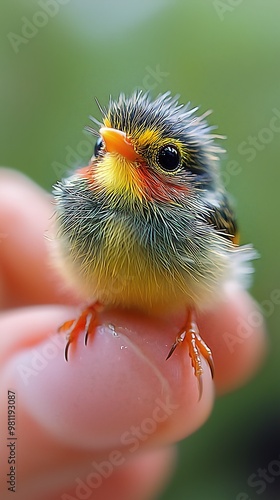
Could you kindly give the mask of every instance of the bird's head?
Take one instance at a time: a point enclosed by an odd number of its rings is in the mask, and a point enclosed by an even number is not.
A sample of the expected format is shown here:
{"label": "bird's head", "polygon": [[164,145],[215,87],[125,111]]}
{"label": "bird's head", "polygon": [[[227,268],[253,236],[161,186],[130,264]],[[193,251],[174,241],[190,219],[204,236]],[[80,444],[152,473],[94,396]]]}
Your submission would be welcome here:
{"label": "bird's head", "polygon": [[208,112],[198,118],[195,114],[198,108],[191,109],[189,103],[185,106],[178,104],[177,98],[171,98],[169,93],[159,95],[155,100],[151,100],[148,94],[138,91],[128,98],[122,93],[116,101],[111,99],[108,108],[100,107],[103,117],[103,123],[92,120],[101,127],[98,131],[88,128],[93,133],[98,136],[91,165],[84,173],[87,177],[93,189],[100,191],[105,195],[124,204],[132,204],[144,202],[179,202],[195,190],[213,189],[217,181],[216,162],[218,155],[222,150],[213,142],[215,137],[220,137],[212,133],[213,127],[209,127],[205,121]]}

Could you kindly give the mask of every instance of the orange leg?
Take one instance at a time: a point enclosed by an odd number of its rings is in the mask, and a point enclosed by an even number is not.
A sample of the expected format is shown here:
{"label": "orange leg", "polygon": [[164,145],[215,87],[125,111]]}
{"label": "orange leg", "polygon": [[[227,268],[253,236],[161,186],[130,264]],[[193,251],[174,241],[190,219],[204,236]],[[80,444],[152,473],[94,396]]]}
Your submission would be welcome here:
{"label": "orange leg", "polygon": [[185,324],[177,336],[170,350],[166,359],[169,359],[178,345],[185,341],[189,347],[189,353],[191,360],[192,366],[199,385],[199,401],[202,394],[202,380],[201,376],[203,372],[202,368],[201,355],[205,358],[209,365],[212,377],[213,377],[214,373],[214,365],[211,350],[202,339],[199,334],[199,332],[195,317],[195,312],[192,308],[188,313],[187,319]]}
{"label": "orange leg", "polygon": [[72,344],[75,342],[81,333],[85,335],[84,339],[85,341],[85,345],[87,345],[89,335],[93,335],[95,333],[96,329],[99,324],[99,312],[104,308],[98,301],[83,310],[79,317],[75,319],[67,321],[62,325],[58,329],[59,333],[64,332],[67,334],[67,342],[65,348],[65,360],[68,361],[68,354],[71,343]]}

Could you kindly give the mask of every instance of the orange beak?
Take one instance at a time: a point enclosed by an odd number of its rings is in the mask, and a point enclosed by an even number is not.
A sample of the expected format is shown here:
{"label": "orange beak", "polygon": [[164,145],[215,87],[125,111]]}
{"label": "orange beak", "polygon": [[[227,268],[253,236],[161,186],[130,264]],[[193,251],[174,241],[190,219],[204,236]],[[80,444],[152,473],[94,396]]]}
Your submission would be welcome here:
{"label": "orange beak", "polygon": [[135,161],[140,156],[136,152],[130,140],[125,133],[119,130],[113,128],[105,127],[101,127],[99,132],[105,144],[106,152],[113,152],[118,153],[128,160],[131,161]]}

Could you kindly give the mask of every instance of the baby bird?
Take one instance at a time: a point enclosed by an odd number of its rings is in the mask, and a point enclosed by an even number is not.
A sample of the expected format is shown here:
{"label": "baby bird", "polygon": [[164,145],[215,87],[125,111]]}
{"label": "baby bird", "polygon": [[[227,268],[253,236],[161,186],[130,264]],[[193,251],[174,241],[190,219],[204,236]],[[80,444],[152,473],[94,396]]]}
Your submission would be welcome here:
{"label": "baby bird", "polygon": [[238,247],[238,234],[235,216],[219,176],[219,156],[223,150],[213,142],[222,137],[212,133],[213,127],[208,126],[205,119],[209,112],[200,117],[196,115],[197,108],[181,104],[167,92],[152,100],[148,94],[137,91],[128,98],[122,93],[117,100],[110,99],[108,108],[99,106],[102,116],[102,123],[92,118],[98,130],[88,127],[89,131],[98,137],[90,163],[55,185],[54,194],[56,213],[56,259],[67,280],[84,293],[90,303],[76,320],[67,321],[59,330],[69,333],[64,356],[68,360],[69,346],[82,331],[85,335],[85,344],[99,323],[99,312],[101,307],[111,306],[142,311],[148,314],[158,314],[185,309],[186,320],[168,354],[167,359],[180,342],[188,344],[192,365],[199,384],[200,396],[202,389],[202,355],[207,360],[213,376],[213,363],[211,351],[200,337],[196,321],[196,312],[208,310],[221,298],[225,282],[245,276],[251,272],[250,260],[255,256],[251,246]]}

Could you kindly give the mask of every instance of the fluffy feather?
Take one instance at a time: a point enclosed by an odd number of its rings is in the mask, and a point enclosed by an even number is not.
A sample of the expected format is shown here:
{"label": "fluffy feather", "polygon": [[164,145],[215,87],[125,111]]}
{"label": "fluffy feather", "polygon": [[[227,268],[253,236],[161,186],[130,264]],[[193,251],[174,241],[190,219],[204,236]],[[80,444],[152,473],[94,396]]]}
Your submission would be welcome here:
{"label": "fluffy feather", "polygon": [[[101,107],[104,126],[124,131],[141,159],[136,162],[130,162],[116,154],[102,150],[97,158],[93,157],[92,161],[86,170],[79,171],[55,185],[54,194],[56,207],[57,243],[57,261],[69,279],[81,289],[90,300],[98,299],[102,303],[152,311],[189,305],[199,309],[209,308],[222,292],[224,283],[236,275],[236,269],[246,269],[237,273],[243,275],[252,270],[248,263],[255,255],[251,247],[238,247],[233,241],[237,231],[234,216],[219,178],[219,154],[224,151],[213,141],[221,137],[212,133],[214,127],[209,127],[205,120],[206,115],[196,116],[197,108],[182,105],[168,93],[160,95],[153,102],[146,93],[137,92],[128,98],[122,94],[116,102],[111,98],[108,109]],[[171,143],[177,147],[182,159],[180,167],[175,173],[164,173],[157,164],[158,152],[163,145]]]}

